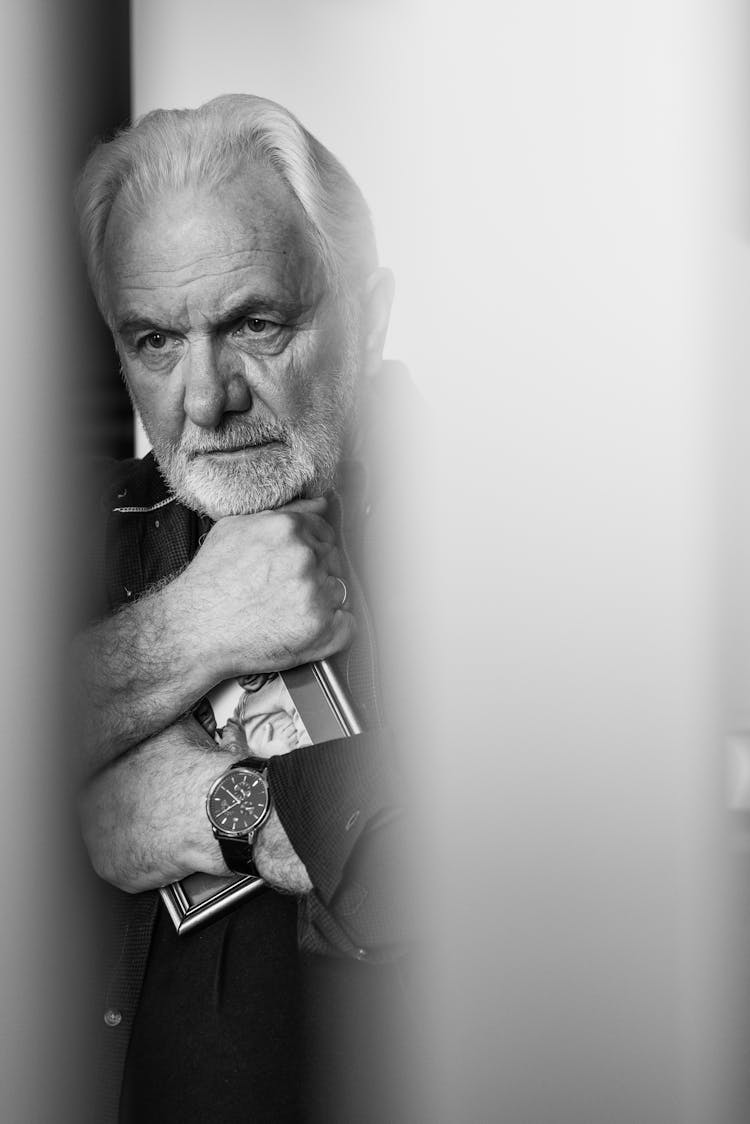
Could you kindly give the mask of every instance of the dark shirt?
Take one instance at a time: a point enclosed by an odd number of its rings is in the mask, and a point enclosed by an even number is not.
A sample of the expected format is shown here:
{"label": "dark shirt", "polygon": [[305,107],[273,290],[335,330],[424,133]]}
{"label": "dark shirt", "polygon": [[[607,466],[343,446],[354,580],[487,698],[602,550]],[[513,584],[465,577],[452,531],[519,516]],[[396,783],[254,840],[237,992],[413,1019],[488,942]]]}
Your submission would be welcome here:
{"label": "dark shirt", "polygon": [[[266,889],[233,912],[194,934],[178,938],[155,892],[131,897],[107,888],[108,974],[106,993],[104,1091],[110,1119],[116,1119],[120,1075],[126,1060],[119,1113],[121,1122],[215,1120],[323,1121],[370,1119],[361,1097],[376,1111],[403,1086],[402,1051],[382,1040],[385,1023],[404,1008],[399,968],[393,966],[403,951],[404,937],[393,878],[403,849],[403,821],[389,737],[380,724],[376,662],[369,628],[360,629],[352,650],[341,658],[345,681],[371,727],[366,733],[270,759],[269,777],[275,805],[292,844],[310,874],[315,890],[302,901]],[[100,611],[109,612],[185,566],[199,546],[206,524],[168,495],[152,456],[107,467],[97,554],[104,595]],[[342,502],[337,501],[339,533],[347,538],[349,558],[362,556],[361,517],[369,506],[363,474],[352,464],[342,478]],[[353,566],[345,576],[362,612],[367,612]]]}

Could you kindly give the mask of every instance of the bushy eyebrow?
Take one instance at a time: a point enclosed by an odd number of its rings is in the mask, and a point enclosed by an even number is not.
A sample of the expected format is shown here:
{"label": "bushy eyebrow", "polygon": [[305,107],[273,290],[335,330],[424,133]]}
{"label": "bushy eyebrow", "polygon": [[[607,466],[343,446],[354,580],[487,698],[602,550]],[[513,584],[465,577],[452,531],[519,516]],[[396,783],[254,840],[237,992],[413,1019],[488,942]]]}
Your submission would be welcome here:
{"label": "bushy eyebrow", "polygon": [[[213,326],[214,331],[228,328],[247,317],[268,314],[281,316],[283,320],[293,322],[302,316],[311,306],[306,302],[292,301],[282,298],[271,299],[267,295],[251,294],[243,297],[223,311],[221,317]],[[158,318],[152,318],[141,315],[127,316],[116,323],[116,332],[121,335],[133,335],[141,332],[156,331],[181,331],[186,330],[181,323],[169,326],[161,324]]]}
{"label": "bushy eyebrow", "polygon": [[275,314],[286,320],[294,320],[307,311],[308,306],[300,302],[294,302],[282,299],[272,300],[267,297],[250,297],[239,300],[235,305],[226,308],[217,327],[227,327],[249,316],[268,314]]}
{"label": "bushy eyebrow", "polygon": [[154,320],[138,317],[130,317],[117,322],[115,326],[117,334],[122,335],[130,335],[145,331],[154,331],[158,329]]}

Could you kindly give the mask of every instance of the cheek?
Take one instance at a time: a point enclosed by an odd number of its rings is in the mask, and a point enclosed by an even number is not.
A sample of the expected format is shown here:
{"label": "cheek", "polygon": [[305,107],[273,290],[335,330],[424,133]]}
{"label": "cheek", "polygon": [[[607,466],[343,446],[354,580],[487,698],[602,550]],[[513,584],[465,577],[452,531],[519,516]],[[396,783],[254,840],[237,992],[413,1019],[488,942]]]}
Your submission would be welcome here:
{"label": "cheek", "polygon": [[339,374],[347,363],[346,344],[343,330],[333,330],[329,329],[310,333],[307,339],[304,354],[295,359],[292,381],[301,401],[308,405],[319,399],[323,390],[337,383]]}
{"label": "cheek", "polygon": [[180,437],[184,423],[184,414],[182,396],[175,387],[166,380],[160,382],[152,376],[143,377],[124,366],[125,377],[130,390],[132,400],[151,439],[157,436],[172,440]]}
{"label": "cheek", "polygon": [[314,397],[318,371],[314,350],[306,339],[304,345],[286,349],[283,355],[258,362],[257,360],[245,360],[245,377],[255,399],[263,403],[279,419],[293,420],[308,409]]}

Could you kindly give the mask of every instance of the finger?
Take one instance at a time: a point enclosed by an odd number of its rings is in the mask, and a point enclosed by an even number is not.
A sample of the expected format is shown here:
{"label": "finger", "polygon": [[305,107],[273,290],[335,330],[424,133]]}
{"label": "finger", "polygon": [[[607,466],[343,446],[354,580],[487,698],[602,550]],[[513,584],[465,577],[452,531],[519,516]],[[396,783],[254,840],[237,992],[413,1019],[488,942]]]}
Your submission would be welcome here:
{"label": "finger", "polygon": [[323,543],[310,541],[306,544],[313,550],[314,557],[315,575],[319,583],[324,584],[330,575],[338,576],[344,573],[338,549],[334,543]]}
{"label": "finger", "polygon": [[235,719],[231,718],[227,721],[221,736],[221,747],[225,750],[240,758],[247,755],[248,751],[248,746],[244,729]]}
{"label": "finger", "polygon": [[322,496],[309,499],[300,499],[294,500],[276,509],[281,512],[290,511],[295,511],[304,514],[322,514],[327,508],[328,502],[326,496]]}
{"label": "finger", "polygon": [[357,628],[356,621],[352,613],[345,609],[340,608],[336,610],[334,617],[334,641],[328,654],[333,654],[348,647],[352,642],[356,633]]}
{"label": "finger", "polygon": [[315,514],[311,514],[306,516],[302,522],[302,526],[309,535],[311,543],[316,543],[331,544],[335,542],[335,532],[329,523],[319,515]]}
{"label": "finger", "polygon": [[340,554],[336,546],[329,546],[325,548],[321,547],[319,553],[319,564],[320,572],[325,575],[325,579],[331,578],[335,579],[345,577]]}

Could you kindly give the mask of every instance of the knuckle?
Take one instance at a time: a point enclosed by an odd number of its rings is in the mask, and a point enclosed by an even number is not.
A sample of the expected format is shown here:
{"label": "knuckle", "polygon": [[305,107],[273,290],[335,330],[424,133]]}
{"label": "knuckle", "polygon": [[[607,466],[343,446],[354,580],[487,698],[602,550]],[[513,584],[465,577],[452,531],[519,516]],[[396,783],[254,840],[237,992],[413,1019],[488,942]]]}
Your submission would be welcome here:
{"label": "knuckle", "polygon": [[282,545],[292,540],[295,536],[295,523],[293,513],[276,511],[262,513],[265,521],[267,529],[272,540]]}
{"label": "knuckle", "polygon": [[316,636],[320,634],[328,625],[328,614],[318,598],[313,596],[309,598],[306,610],[306,619],[310,633]]}
{"label": "knuckle", "polygon": [[297,538],[299,533],[300,523],[300,517],[298,513],[294,512],[283,512],[278,515],[282,532],[287,538]]}
{"label": "knuckle", "polygon": [[311,575],[316,563],[315,552],[310,544],[297,540],[293,545],[293,555],[296,568],[301,575],[308,577]]}

